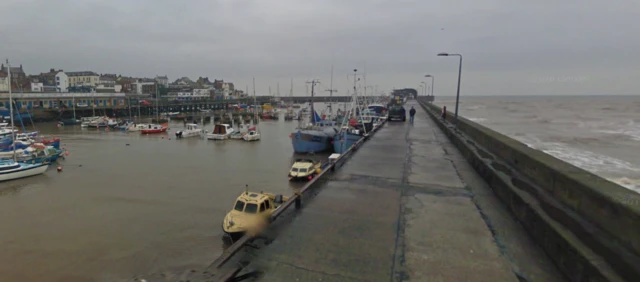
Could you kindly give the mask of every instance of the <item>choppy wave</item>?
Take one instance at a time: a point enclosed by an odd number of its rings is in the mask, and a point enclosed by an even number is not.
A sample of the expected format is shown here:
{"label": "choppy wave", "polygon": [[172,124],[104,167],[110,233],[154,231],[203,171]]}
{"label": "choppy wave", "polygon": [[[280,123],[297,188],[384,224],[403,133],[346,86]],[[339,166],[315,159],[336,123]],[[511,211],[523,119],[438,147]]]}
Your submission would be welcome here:
{"label": "choppy wave", "polygon": [[487,107],[484,105],[472,105],[474,106],[470,106],[465,108],[467,110],[471,110],[484,109]]}
{"label": "choppy wave", "polygon": [[[614,173],[618,174],[627,172],[632,173],[636,173],[640,172],[640,167],[626,161],[593,152],[572,147],[568,143],[552,142],[543,142],[535,137],[524,134],[515,134],[514,138],[530,147],[530,148],[542,151],[564,161],[593,173],[600,174]],[[640,180],[624,177],[617,178],[606,178],[611,181],[629,189],[640,192]]]}
{"label": "choppy wave", "polygon": [[468,119],[474,122],[483,122],[487,120],[485,118],[471,117],[465,117]]}
{"label": "choppy wave", "polygon": [[593,132],[597,133],[601,133],[615,135],[621,135],[626,136],[636,141],[640,141],[640,125],[636,124],[635,120],[629,120],[626,122],[608,122],[604,121],[592,122],[578,122],[579,126],[585,128],[589,129]]}
{"label": "choppy wave", "polygon": [[633,179],[625,177],[622,177],[618,178],[607,178],[608,180],[618,184],[629,189],[634,191],[640,193],[640,179]]}

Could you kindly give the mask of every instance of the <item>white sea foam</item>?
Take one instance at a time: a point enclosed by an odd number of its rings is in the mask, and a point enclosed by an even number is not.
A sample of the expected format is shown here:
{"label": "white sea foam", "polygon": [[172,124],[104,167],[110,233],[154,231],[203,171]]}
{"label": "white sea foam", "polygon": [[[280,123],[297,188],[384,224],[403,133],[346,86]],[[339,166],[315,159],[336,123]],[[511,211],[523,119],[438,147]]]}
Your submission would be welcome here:
{"label": "white sea foam", "polygon": [[[600,154],[571,147],[567,144],[554,142],[543,142],[534,136],[526,135],[521,136],[512,136],[514,138],[530,147],[530,148],[542,151],[564,161],[596,174],[625,173],[636,174],[640,171],[640,167],[626,161]],[[640,193],[640,180],[626,177],[619,177],[617,178],[607,178],[607,179],[624,187]]]}
{"label": "white sea foam", "polygon": [[640,141],[640,125],[636,124],[633,120],[630,120],[625,123],[623,122],[579,122],[579,126],[581,127],[590,129],[592,132],[617,135],[622,135],[630,137],[634,140]]}
{"label": "white sea foam", "polygon": [[484,118],[468,117],[466,118],[474,122],[482,122],[487,120]]}
{"label": "white sea foam", "polygon": [[484,105],[474,105],[472,106],[467,107],[464,109],[470,110],[483,109],[487,107]]}
{"label": "white sea foam", "polygon": [[634,191],[640,193],[640,179],[633,179],[625,177],[622,177],[618,178],[607,178],[608,180],[618,184],[629,189]]}

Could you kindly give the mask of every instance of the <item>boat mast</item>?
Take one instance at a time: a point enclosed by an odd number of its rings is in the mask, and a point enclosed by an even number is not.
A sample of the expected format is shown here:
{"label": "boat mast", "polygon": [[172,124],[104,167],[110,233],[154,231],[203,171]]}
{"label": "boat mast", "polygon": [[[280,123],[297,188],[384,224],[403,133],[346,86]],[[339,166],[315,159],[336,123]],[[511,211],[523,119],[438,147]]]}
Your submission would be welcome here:
{"label": "boat mast", "polygon": [[310,110],[311,124],[314,125],[315,125],[315,119],[314,100],[313,102],[314,94],[315,84],[319,82],[318,80],[314,79],[310,82],[307,83],[311,83],[311,91]]}
{"label": "boat mast", "polygon": [[9,63],[8,58],[6,61],[7,65],[8,75],[7,73],[8,80],[10,111],[10,118],[11,126],[10,131],[11,129],[12,140],[13,160],[17,162],[15,148],[15,143],[16,137],[14,127],[13,105],[12,93],[11,78],[11,67]]}
{"label": "boat mast", "polygon": [[72,104],[73,113],[74,125],[76,121],[75,101],[75,94],[76,93],[72,94],[72,102],[73,106]]}
{"label": "boat mast", "polygon": [[158,84],[156,81],[155,90],[156,94],[155,95],[156,108],[155,111],[156,120],[157,124],[160,124],[158,112],[158,98],[159,100],[158,93]]}
{"label": "boat mast", "polygon": [[127,99],[128,105],[128,107],[130,119],[134,119],[132,118],[131,107],[131,102],[130,95]]}
{"label": "boat mast", "polygon": [[329,116],[331,117],[333,116],[332,103],[332,94],[335,92],[337,92],[337,90],[333,89],[333,71],[334,67],[332,64],[331,69],[331,74],[330,85],[330,89],[325,91],[331,92],[330,93],[330,97],[328,105],[329,111]]}
{"label": "boat mast", "polygon": [[[255,84],[255,76],[253,79],[253,87],[254,105],[254,117],[256,124],[256,128],[259,134],[258,120],[259,120],[257,113],[257,103],[256,99]],[[247,93],[248,91],[248,86],[247,88]]]}

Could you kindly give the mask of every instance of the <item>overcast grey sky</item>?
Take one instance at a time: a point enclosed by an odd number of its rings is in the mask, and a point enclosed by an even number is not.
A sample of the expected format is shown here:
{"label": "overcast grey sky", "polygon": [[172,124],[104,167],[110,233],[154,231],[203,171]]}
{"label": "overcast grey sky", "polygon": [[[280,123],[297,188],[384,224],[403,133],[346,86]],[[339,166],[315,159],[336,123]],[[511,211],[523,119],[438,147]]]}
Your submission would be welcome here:
{"label": "overcast grey sky", "polygon": [[462,95],[605,94],[636,94],[640,84],[640,0],[548,0],[526,1],[500,0],[194,0],[175,1],[143,0],[0,0],[0,56],[9,58],[14,66],[22,64],[27,73],[45,72],[50,68],[61,68],[67,71],[91,70],[97,72],[149,77],[166,74],[172,81],[181,76],[219,78],[234,82],[237,88],[251,87],[251,78],[255,76],[258,95],[266,94],[270,85],[274,93],[278,81],[282,95],[288,95],[290,79],[294,78],[294,93],[300,95],[306,92],[304,81],[314,78],[322,80],[321,91],[329,87],[331,66],[334,65],[334,86],[342,96],[354,85],[347,77],[356,68],[367,72],[367,84],[386,92],[394,88],[417,87],[427,72],[436,76],[435,95],[455,95],[458,58],[435,56],[440,52],[463,53]]}

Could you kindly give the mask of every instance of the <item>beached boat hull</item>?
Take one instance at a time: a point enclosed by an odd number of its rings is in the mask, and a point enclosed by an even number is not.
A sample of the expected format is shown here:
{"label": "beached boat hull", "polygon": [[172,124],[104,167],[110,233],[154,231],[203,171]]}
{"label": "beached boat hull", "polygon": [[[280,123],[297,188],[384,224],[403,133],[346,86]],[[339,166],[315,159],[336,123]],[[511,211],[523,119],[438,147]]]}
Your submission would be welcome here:
{"label": "beached boat hull", "polygon": [[147,129],[141,130],[141,133],[144,134],[152,134],[163,133],[167,131],[167,130],[166,126],[165,128],[157,129]]}
{"label": "beached boat hull", "polygon": [[44,173],[48,169],[48,165],[44,163],[37,163],[35,164],[20,164],[19,167],[14,169],[0,170],[0,182],[12,180],[22,178],[33,176]]}

